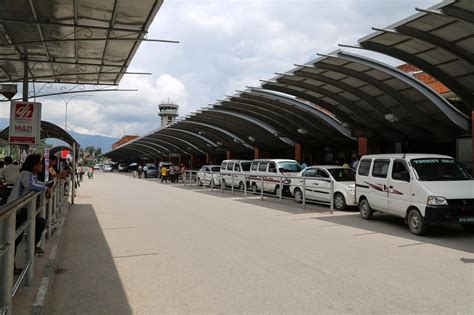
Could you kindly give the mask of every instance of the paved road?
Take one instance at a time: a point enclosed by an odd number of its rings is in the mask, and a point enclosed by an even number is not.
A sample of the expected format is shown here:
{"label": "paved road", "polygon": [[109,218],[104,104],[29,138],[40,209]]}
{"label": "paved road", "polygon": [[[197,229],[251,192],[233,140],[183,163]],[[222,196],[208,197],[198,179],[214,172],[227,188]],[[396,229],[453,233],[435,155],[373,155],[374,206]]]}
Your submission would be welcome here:
{"label": "paved road", "polygon": [[116,174],[98,174],[94,180],[86,180],[79,191],[78,204],[69,211],[59,265],[48,314],[130,314],[197,313],[329,313],[351,312],[364,313],[435,313],[474,313],[474,235],[465,233],[456,228],[437,228],[432,237],[418,237],[411,235],[398,219],[380,215],[371,221],[364,221],[354,212],[341,212],[331,215],[326,208],[311,207],[305,211],[288,201],[282,205],[274,201],[259,201],[226,194],[187,190],[183,188]]}

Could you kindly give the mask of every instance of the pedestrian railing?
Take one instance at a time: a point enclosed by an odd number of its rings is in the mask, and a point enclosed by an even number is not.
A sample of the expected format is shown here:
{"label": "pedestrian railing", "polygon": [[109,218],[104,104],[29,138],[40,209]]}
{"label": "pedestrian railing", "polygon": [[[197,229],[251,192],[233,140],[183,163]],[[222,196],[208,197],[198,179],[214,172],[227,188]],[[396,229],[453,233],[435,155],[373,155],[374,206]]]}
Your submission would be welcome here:
{"label": "pedestrian railing", "polygon": [[[53,231],[60,225],[59,216],[63,208],[68,202],[68,198],[69,194],[65,191],[65,184],[73,185],[65,180],[54,180],[46,184],[54,184],[52,189],[50,198],[47,198],[46,193],[31,192],[16,200],[9,202],[0,208],[0,314],[12,314],[12,300],[18,290],[24,282],[28,286],[33,285],[35,256],[35,249],[39,244],[35,244],[35,228],[36,216],[41,215],[46,219],[46,232],[42,237],[40,243],[46,238],[51,238]],[[26,262],[20,275],[15,279],[14,275],[15,257],[15,242],[22,233],[26,234]],[[21,226],[16,229],[16,213],[21,209],[27,209],[27,219]]]}
{"label": "pedestrian railing", "polygon": [[334,209],[334,179],[318,178],[318,182],[326,183],[326,185],[315,184],[314,178],[295,176],[272,174],[262,176],[260,175],[251,175],[247,172],[218,173],[212,172],[204,172],[193,170],[187,170],[183,178],[184,186],[201,188],[204,190],[209,189],[213,191],[217,189],[222,192],[229,191],[233,194],[238,193],[242,193],[245,199],[249,196],[259,196],[262,201],[266,197],[278,198],[281,204],[283,199],[295,199],[295,196],[288,190],[291,186],[293,193],[299,189],[300,200],[296,199],[305,209],[307,203],[311,199],[307,197],[309,191],[316,191],[328,196],[327,200],[311,200],[312,202],[329,204],[330,212],[333,213]]}

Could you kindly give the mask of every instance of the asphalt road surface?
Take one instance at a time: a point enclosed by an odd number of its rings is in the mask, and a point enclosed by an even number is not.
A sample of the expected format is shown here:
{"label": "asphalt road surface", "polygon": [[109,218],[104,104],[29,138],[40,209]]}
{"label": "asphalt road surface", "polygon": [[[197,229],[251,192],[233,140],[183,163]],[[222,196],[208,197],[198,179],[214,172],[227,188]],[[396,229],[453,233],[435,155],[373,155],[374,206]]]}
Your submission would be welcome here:
{"label": "asphalt road surface", "polygon": [[431,236],[419,237],[410,234],[402,220],[378,214],[372,221],[363,221],[355,211],[329,213],[328,208],[311,206],[304,210],[292,201],[285,201],[282,206],[275,200],[245,199],[241,196],[185,188],[181,185],[162,184],[152,180],[140,180],[119,174],[98,172],[93,180],[85,179],[78,193],[77,204],[70,209],[64,232],[59,264],[47,312],[51,314],[129,314],[204,313],[404,313],[474,313],[474,235],[462,231],[457,227],[439,227],[433,230]]}

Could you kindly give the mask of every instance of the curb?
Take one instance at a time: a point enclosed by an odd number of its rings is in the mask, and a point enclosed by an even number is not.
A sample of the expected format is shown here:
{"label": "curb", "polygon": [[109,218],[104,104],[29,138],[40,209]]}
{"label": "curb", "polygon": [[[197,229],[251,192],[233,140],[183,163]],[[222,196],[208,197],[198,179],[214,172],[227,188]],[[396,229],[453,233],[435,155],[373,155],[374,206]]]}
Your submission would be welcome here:
{"label": "curb", "polygon": [[68,213],[70,205],[66,205],[64,216],[61,221],[62,221],[62,225],[56,232],[54,236],[58,237],[57,243],[53,245],[49,254],[47,263],[43,273],[43,276],[34,301],[31,312],[32,315],[38,315],[45,314],[45,311],[49,296],[50,292],[50,289],[54,283],[55,274],[55,270],[58,262],[58,252],[61,246],[63,238],[61,237],[64,226]]}

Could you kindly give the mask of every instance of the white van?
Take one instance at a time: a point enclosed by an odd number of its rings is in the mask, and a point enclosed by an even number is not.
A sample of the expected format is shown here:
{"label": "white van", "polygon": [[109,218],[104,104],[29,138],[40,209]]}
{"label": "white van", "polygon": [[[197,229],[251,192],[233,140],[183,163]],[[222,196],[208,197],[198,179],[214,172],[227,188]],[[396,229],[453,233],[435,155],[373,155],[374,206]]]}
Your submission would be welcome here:
{"label": "white van", "polygon": [[238,189],[243,191],[245,187],[249,185],[248,175],[250,170],[250,168],[252,161],[248,160],[224,160],[221,165],[221,169],[222,185],[225,187],[229,187],[233,186]]}
{"label": "white van", "polygon": [[412,234],[421,235],[425,233],[428,225],[438,223],[457,223],[467,230],[474,230],[474,181],[467,171],[462,168],[452,157],[442,155],[424,154],[384,154],[380,155],[369,155],[363,156],[359,163],[356,178],[356,197],[362,218],[370,219],[375,210],[404,218]]}
{"label": "white van", "polygon": [[[297,175],[301,170],[300,164],[296,160],[276,159],[257,159],[252,162],[250,170],[250,185],[252,192],[256,193],[262,189],[262,176],[263,178],[263,191],[274,193],[279,196],[281,188],[284,191],[289,191],[291,180],[289,177]],[[280,177],[276,177],[271,175],[284,176],[289,176],[282,179],[282,187],[280,187]]]}

